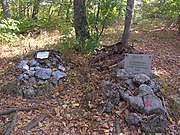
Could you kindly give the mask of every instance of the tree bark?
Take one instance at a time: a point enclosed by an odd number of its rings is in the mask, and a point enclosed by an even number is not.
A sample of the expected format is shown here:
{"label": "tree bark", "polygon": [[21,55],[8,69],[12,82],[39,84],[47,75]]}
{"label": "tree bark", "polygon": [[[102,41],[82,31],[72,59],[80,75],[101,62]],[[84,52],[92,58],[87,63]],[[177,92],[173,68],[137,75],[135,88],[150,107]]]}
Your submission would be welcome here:
{"label": "tree bark", "polygon": [[32,17],[35,21],[36,20],[38,19],[38,14],[39,10],[40,0],[35,0],[34,3]]}
{"label": "tree bark", "polygon": [[179,16],[177,21],[178,31],[178,35],[180,35],[180,16]]}
{"label": "tree bark", "polygon": [[133,14],[134,10],[134,0],[127,0],[126,13],[125,20],[125,24],[123,25],[125,25],[123,34],[122,39],[122,41],[120,41],[124,44],[122,45],[128,45],[128,42],[131,29],[132,19]]}
{"label": "tree bark", "polygon": [[85,6],[86,0],[74,0],[74,26],[76,35],[76,39],[80,41],[82,45],[85,41],[89,36],[88,25],[86,17],[86,8]]}
{"label": "tree bark", "polygon": [[2,4],[3,11],[4,17],[4,18],[8,18],[11,17],[10,11],[9,7],[8,2],[7,0],[1,0]]}

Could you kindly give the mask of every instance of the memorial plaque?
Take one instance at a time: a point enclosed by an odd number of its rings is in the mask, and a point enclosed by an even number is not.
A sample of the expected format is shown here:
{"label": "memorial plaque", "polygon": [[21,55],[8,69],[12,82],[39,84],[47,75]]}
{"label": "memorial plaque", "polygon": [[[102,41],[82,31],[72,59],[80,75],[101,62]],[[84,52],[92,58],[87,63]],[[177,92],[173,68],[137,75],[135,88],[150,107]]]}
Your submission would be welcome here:
{"label": "memorial plaque", "polygon": [[36,58],[43,59],[45,59],[49,57],[49,52],[45,51],[43,52],[38,52]]}
{"label": "memorial plaque", "polygon": [[124,67],[126,71],[134,73],[143,73],[149,75],[150,75],[151,71],[152,60],[152,56],[151,55],[143,54],[127,54],[126,52],[125,56],[125,60]]}

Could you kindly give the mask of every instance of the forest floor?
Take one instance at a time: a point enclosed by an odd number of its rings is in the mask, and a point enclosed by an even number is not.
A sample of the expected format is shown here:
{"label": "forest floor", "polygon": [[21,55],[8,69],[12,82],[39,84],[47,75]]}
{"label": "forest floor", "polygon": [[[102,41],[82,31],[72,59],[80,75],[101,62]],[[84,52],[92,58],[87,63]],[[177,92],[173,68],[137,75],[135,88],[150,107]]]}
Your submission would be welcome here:
{"label": "forest floor", "polygon": [[[73,64],[73,68],[66,67],[67,71],[67,76],[63,84],[52,90],[52,96],[48,98],[43,97],[39,97],[35,99],[28,100],[21,97],[13,96],[10,92],[16,79],[17,74],[15,68],[16,65],[23,59],[32,57],[32,56],[37,49],[54,48],[58,43],[59,35],[58,31],[47,32],[42,30],[41,33],[36,39],[22,37],[21,42],[16,45],[10,45],[2,44],[0,50],[0,112],[9,108],[15,108],[34,107],[32,106],[38,107],[45,106],[45,108],[40,108],[36,110],[22,111],[17,111],[17,119],[16,124],[12,131],[12,135],[22,135],[27,134],[36,135],[62,135],[60,134],[69,135],[67,134],[78,135],[80,134],[85,135],[103,135],[105,134],[110,135],[114,127],[115,120],[117,115],[121,118],[120,123],[121,132],[124,134],[144,134],[138,129],[132,126],[128,127],[124,119],[124,110],[129,106],[124,102],[120,103],[118,108],[113,111],[110,115],[100,112],[97,107],[104,100],[100,89],[100,85],[105,78],[110,76],[116,70],[112,71],[107,70],[101,72],[94,68],[89,66],[88,63],[89,58],[80,53],[71,50],[62,56],[65,60],[69,60]],[[131,38],[129,42],[132,45],[138,50],[145,53],[152,54],[153,58],[153,69],[155,74],[157,75],[162,86],[161,92],[165,99],[165,102],[169,113],[172,118],[172,122],[167,130],[167,134],[175,134],[180,133],[180,100],[179,102],[180,94],[180,36],[177,35],[177,31],[172,27],[167,29],[163,29],[166,24],[159,20],[149,21],[145,20],[134,24]],[[116,24],[106,30],[102,40],[102,45],[110,45],[119,41],[123,31],[119,31],[123,28]],[[33,120],[43,115],[47,117],[35,127],[32,129],[30,133],[25,133],[23,127]],[[0,117],[0,134],[4,131],[3,123],[11,122],[12,115],[4,115]],[[90,93],[96,96],[95,100],[91,98]],[[2,92],[6,88],[6,93]]]}

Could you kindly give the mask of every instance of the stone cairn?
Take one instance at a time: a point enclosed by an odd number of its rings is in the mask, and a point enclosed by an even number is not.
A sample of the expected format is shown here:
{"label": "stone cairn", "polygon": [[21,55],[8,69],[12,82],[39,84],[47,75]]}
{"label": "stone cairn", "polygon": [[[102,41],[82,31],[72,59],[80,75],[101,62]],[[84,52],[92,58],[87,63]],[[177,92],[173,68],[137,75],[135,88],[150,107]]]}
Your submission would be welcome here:
{"label": "stone cairn", "polygon": [[61,84],[64,77],[68,76],[67,75],[65,72],[65,67],[63,66],[63,62],[60,56],[60,52],[52,50],[46,50],[44,51],[39,51],[36,53],[35,54],[33,59],[29,60],[22,60],[18,66],[17,67],[19,70],[20,68],[21,73],[18,77],[19,94],[21,94],[26,98],[34,98],[35,96],[39,96],[46,95],[50,94],[51,90]]}
{"label": "stone cairn", "polygon": [[[162,97],[157,96],[157,94],[160,90],[161,86],[154,78],[152,74],[151,77],[150,77],[145,74],[133,74],[128,72],[124,69],[120,69],[113,75],[116,79],[116,83],[109,81],[103,81],[102,86],[102,90],[106,98],[106,103],[105,103],[103,111],[106,113],[112,113],[112,110],[119,106],[119,102],[123,101],[127,102],[129,105],[129,109],[126,109],[125,112],[126,115],[125,120],[129,126],[141,127],[141,130],[145,132],[164,132],[166,127],[168,126],[169,115],[168,114]],[[143,118],[147,116],[147,121],[141,119],[143,115]],[[120,86],[117,84],[121,82]]]}

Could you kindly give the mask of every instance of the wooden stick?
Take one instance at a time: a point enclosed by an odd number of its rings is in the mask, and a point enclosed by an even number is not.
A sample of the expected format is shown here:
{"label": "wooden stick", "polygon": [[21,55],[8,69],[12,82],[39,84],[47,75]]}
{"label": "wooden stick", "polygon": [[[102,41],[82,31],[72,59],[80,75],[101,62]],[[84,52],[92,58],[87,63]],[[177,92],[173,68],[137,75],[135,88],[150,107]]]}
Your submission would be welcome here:
{"label": "wooden stick", "polygon": [[10,135],[10,134],[16,123],[17,119],[17,114],[16,111],[13,115],[12,121],[11,122],[7,128],[7,130],[6,130],[4,135]]}

